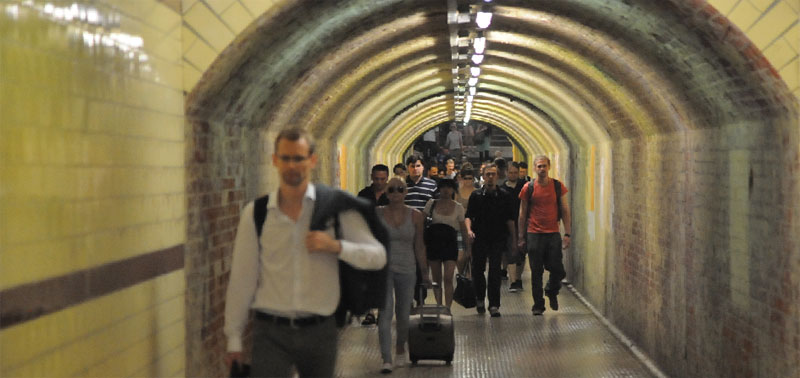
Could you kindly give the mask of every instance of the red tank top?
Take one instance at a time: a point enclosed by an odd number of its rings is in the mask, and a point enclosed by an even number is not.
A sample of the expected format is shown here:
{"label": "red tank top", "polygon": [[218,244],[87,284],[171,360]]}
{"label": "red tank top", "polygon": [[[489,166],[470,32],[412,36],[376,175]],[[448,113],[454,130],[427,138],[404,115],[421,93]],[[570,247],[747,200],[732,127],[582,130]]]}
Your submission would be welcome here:
{"label": "red tank top", "polygon": [[[542,188],[534,178],[534,196],[533,201],[530,205],[530,212],[528,215],[528,221],[527,232],[532,233],[552,233],[559,232],[558,217],[558,208],[555,189],[553,183],[556,182],[551,179],[549,184]],[[529,194],[528,192],[529,184],[524,186],[519,195],[519,199],[529,199]],[[561,195],[567,194],[568,190],[562,181],[558,181],[561,185]]]}

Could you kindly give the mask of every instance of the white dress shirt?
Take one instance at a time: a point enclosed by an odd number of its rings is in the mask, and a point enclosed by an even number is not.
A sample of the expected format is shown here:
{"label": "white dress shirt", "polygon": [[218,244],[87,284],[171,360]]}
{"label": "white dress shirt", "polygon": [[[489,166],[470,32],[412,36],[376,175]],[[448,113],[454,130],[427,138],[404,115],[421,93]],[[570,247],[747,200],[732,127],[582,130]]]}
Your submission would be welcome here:
{"label": "white dress shirt", "polygon": [[[228,339],[227,351],[237,352],[242,350],[242,334],[246,325],[250,309],[285,317],[300,317],[312,315],[332,315],[338,305],[340,294],[338,258],[357,268],[378,270],[386,264],[386,252],[382,244],[374,238],[365,220],[355,209],[340,213],[341,251],[339,255],[321,252],[309,252],[305,246],[305,239],[309,229],[316,193],[314,185],[309,184],[303,200],[301,214],[296,223],[278,208],[278,191],[270,193],[267,209],[267,215],[260,238],[261,249],[260,253],[253,216],[254,202],[247,204],[241,214],[234,245],[229,285],[227,289],[224,332]],[[325,231],[335,237],[332,220]]]}

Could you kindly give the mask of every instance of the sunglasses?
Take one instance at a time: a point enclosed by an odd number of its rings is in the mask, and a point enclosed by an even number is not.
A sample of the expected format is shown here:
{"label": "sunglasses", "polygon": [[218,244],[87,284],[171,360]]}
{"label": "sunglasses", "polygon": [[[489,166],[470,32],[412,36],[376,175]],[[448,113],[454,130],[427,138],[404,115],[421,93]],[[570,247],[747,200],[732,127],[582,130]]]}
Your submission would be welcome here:
{"label": "sunglasses", "polygon": [[295,163],[299,163],[304,161],[308,159],[309,157],[310,156],[294,155],[278,155],[278,159],[285,163],[293,162]]}
{"label": "sunglasses", "polygon": [[387,192],[391,194],[396,192],[399,193],[403,193],[405,192],[405,188],[403,187],[389,187],[387,190]]}

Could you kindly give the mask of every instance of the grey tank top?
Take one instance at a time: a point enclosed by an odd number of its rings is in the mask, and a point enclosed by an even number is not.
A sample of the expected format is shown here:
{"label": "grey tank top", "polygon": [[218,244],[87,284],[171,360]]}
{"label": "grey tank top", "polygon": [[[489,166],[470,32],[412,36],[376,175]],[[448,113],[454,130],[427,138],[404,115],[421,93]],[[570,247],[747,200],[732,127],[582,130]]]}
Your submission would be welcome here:
{"label": "grey tank top", "polygon": [[398,227],[393,226],[387,222],[384,216],[384,208],[380,207],[377,209],[380,220],[389,232],[390,240],[390,254],[389,269],[393,272],[403,274],[416,273],[416,263],[414,251],[414,242],[415,230],[412,219],[412,209],[408,209],[408,212],[405,217],[405,221]]}

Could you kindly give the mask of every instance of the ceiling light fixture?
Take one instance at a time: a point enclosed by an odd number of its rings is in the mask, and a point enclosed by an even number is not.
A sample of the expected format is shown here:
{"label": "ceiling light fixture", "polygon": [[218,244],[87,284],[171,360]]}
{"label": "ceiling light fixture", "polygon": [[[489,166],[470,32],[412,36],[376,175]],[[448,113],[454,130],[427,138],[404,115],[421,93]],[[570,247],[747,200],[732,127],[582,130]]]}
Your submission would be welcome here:
{"label": "ceiling light fixture", "polygon": [[492,15],[492,13],[488,12],[477,12],[476,19],[476,23],[478,27],[479,28],[484,29],[489,27],[491,23]]}

